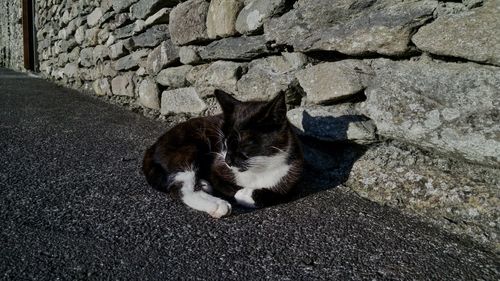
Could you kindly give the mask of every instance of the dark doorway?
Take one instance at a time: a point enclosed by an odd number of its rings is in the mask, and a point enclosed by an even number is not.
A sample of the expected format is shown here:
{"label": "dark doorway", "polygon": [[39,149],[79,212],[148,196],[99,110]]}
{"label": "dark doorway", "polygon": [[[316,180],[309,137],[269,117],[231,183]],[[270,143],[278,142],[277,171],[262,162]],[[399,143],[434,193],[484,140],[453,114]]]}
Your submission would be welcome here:
{"label": "dark doorway", "polygon": [[37,71],[37,64],[35,43],[35,36],[34,13],[34,0],[22,0],[23,20],[23,34],[24,56],[24,67],[28,70]]}

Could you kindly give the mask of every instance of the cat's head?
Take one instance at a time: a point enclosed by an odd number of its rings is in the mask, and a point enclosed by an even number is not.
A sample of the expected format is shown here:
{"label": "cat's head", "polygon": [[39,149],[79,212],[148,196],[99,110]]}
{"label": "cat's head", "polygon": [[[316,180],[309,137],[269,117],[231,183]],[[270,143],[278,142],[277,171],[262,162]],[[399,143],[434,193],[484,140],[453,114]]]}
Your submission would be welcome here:
{"label": "cat's head", "polygon": [[224,117],[224,122],[222,127],[222,131],[224,135],[224,143],[223,152],[226,162],[229,166],[236,167],[241,171],[247,169],[256,159],[262,159],[262,156],[273,156],[280,153],[286,153],[289,141],[290,128],[286,116],[285,92],[281,92],[269,102],[243,102],[236,99],[229,94],[220,90],[216,90],[215,95],[222,109]]}

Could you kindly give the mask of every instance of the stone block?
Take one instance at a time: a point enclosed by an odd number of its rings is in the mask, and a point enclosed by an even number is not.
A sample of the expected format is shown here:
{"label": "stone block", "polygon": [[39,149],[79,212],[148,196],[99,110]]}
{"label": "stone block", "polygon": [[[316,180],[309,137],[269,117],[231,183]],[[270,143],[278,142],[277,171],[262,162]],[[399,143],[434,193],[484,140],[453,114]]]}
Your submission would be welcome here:
{"label": "stone block", "polygon": [[134,95],[134,87],[135,87],[133,79],[133,73],[126,73],[126,74],[118,76],[112,79],[111,83],[112,89],[112,93],[115,95],[133,97]]}
{"label": "stone block", "polygon": [[206,21],[209,5],[210,4],[203,0],[189,0],[178,5],[171,11],[169,28],[172,40],[176,45],[183,45],[200,42],[207,41],[208,37],[206,26]]}
{"label": "stone block", "polygon": [[201,114],[207,107],[205,103],[198,95],[194,87],[189,87],[187,88],[181,88],[172,90],[164,91],[161,97],[161,107],[160,111],[163,115],[184,113],[191,114]]}

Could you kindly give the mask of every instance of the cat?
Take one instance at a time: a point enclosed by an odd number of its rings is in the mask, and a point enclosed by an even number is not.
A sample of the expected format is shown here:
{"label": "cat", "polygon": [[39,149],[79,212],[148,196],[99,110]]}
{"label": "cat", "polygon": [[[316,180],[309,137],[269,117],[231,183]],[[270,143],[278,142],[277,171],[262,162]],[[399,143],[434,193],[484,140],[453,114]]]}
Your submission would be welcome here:
{"label": "cat", "polygon": [[215,90],[215,96],[222,110],[222,114],[213,116],[194,118],[173,127],[158,139],[145,153],[143,164],[143,172],[148,183],[154,188],[181,199],[189,207],[207,213],[213,217],[218,218],[231,214],[232,205],[226,199],[248,208],[258,208],[272,205],[285,199],[297,185],[303,170],[303,155],[299,142],[286,117],[285,93],[281,92],[269,102],[241,102],[222,90]]}

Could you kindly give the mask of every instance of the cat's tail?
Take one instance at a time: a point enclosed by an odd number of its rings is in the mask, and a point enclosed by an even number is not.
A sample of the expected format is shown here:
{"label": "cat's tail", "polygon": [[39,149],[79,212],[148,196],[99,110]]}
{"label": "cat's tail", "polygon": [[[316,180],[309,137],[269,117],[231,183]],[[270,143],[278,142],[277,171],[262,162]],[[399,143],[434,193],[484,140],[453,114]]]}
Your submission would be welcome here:
{"label": "cat's tail", "polygon": [[144,156],[142,169],[148,183],[150,185],[155,189],[162,192],[167,192],[168,185],[167,181],[168,177],[167,171],[164,170],[160,164],[155,161],[156,144],[155,144],[148,149],[147,149]]}

